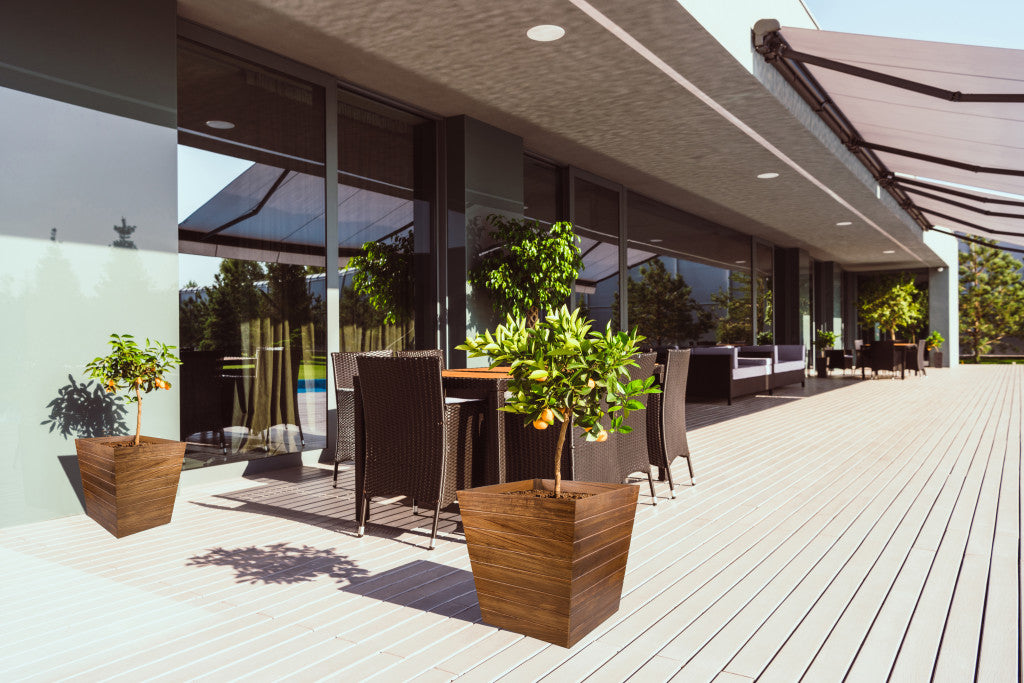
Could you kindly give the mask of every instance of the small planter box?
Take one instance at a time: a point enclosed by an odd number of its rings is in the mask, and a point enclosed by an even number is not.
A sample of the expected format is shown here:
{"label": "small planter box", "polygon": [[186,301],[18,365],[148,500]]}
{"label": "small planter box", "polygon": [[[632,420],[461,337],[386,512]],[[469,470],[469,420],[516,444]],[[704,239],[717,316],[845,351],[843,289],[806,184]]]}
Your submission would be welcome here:
{"label": "small planter box", "polygon": [[934,368],[943,366],[943,352],[933,350],[928,352],[929,360],[929,366]]}
{"label": "small planter box", "polygon": [[87,514],[117,538],[168,523],[171,519],[185,448],[184,442],[142,436],[140,446],[130,446],[131,435],[76,439],[76,447]]}
{"label": "small planter box", "polygon": [[562,481],[562,491],[594,494],[578,500],[506,495],[508,491],[537,489],[553,490],[554,480],[528,480],[458,491],[458,499],[483,622],[568,648],[618,610],[639,490],[633,485]]}

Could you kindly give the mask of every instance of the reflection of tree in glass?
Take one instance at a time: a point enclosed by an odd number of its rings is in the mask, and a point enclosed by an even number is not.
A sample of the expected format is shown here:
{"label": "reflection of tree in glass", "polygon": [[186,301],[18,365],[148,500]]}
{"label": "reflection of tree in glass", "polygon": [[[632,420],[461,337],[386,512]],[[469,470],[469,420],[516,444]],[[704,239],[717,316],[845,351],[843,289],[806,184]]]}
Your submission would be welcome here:
{"label": "reflection of tree in glass", "polygon": [[121,403],[118,395],[105,392],[101,384],[90,381],[79,383],[69,373],[68,384],[58,389],[57,396],[46,406],[49,410],[48,418],[40,423],[45,426],[49,424],[49,433],[57,430],[66,439],[70,437],[81,438],[91,438],[110,435],[124,435],[128,433],[128,428],[124,420],[127,409]]}
{"label": "reflection of tree in glass", "polygon": [[758,328],[756,338],[758,344],[771,344],[774,338],[773,329],[773,295],[771,287],[772,281],[770,277],[765,275],[758,275],[756,279],[757,290],[757,320]]}
{"label": "reflection of tree in glass", "polygon": [[728,289],[721,289],[710,297],[719,311],[716,336],[719,343],[729,343],[750,344],[752,337],[751,325],[752,313],[752,286],[751,276],[748,272],[730,271]]}
{"label": "reflection of tree in glass", "polygon": [[[673,344],[685,345],[690,341],[695,341],[714,326],[711,317],[692,295],[692,288],[686,284],[683,276],[669,274],[662,260],[655,258],[639,269],[640,281],[629,279],[628,286],[629,323],[654,346]],[[619,297],[616,291],[613,301],[612,327],[619,330]]]}
{"label": "reflection of tree in glass", "polygon": [[207,288],[200,288],[195,281],[189,281],[182,290],[194,290],[184,299],[180,293],[179,312],[179,348],[184,351],[198,350],[203,339],[204,326],[207,313]]}
{"label": "reflection of tree in glass", "polygon": [[260,318],[262,294],[256,284],[265,278],[265,271],[259,262],[225,259],[220,263],[219,272],[214,277],[214,285],[208,288],[202,341],[199,346],[201,350],[216,350],[228,355],[241,355],[243,346],[242,323]]}
{"label": "reflection of tree in glass", "polygon": [[362,251],[350,260],[349,265],[357,271],[352,283],[356,292],[365,295],[373,308],[382,313],[384,322],[390,324],[396,324],[411,317],[412,309],[413,270],[412,266],[413,236],[411,231],[387,241],[363,243]]}
{"label": "reflection of tree in glass", "polygon": [[[412,332],[414,271],[413,264],[414,234],[409,231],[390,239],[363,244],[361,252],[350,259],[348,265],[355,270],[352,288],[342,290],[343,337],[346,322],[354,326],[361,335],[360,350],[367,350],[369,345],[377,347],[404,346]],[[370,330],[379,326],[380,338],[376,344],[369,339]],[[390,339],[389,331],[397,332],[397,339]]]}

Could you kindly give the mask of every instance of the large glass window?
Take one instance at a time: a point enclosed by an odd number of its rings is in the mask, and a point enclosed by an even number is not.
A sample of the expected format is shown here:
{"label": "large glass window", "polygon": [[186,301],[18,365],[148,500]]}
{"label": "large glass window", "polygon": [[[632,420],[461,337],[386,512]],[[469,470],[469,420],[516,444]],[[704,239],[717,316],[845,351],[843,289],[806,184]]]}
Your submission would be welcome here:
{"label": "large glass window", "polygon": [[179,133],[178,188],[181,377],[181,437],[188,442],[185,467],[326,447],[326,381],[324,197],[324,94],[322,88],[183,40],[179,44]]}
{"label": "large glass window", "polygon": [[663,346],[720,343],[751,343],[752,287],[750,264],[750,238],[637,194],[629,192],[628,219],[630,249],[629,324],[638,328],[652,346]]}
{"label": "large glass window", "polygon": [[615,328],[619,328],[619,209],[620,193],[616,190],[578,177],[573,180],[574,204],[574,225],[577,235],[581,238],[580,247],[584,267],[577,280],[577,301],[584,314],[594,320],[597,327],[603,328],[610,320]]}
{"label": "large glass window", "polygon": [[[432,122],[342,90],[338,104],[338,203],[340,322],[340,346],[343,351],[414,348],[417,344],[416,318],[433,300],[430,284],[434,278],[430,260],[430,222],[433,193],[434,137]],[[421,344],[434,346],[429,338]]]}
{"label": "large glass window", "polygon": [[550,225],[561,219],[561,173],[556,166],[526,155],[524,159],[524,218]]}

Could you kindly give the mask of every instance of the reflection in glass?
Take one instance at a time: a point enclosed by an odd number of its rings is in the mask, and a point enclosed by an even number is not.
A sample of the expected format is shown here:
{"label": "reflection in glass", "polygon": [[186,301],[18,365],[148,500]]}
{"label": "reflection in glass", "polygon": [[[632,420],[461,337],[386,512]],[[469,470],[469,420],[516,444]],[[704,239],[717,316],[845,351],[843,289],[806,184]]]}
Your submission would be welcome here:
{"label": "reflection in glass", "polygon": [[416,344],[415,314],[418,297],[430,297],[427,286],[418,291],[415,273],[417,242],[425,245],[421,253],[429,252],[430,189],[426,174],[416,171],[432,163],[432,123],[348,92],[340,92],[338,107],[338,197],[340,320],[340,343],[342,351],[415,348]]}
{"label": "reflection in glass", "polygon": [[[682,346],[713,343],[748,343],[751,338],[751,281],[748,263],[750,256],[750,238],[688,213],[634,193],[628,193],[628,212],[630,251],[629,323],[640,327],[652,346]],[[633,253],[646,254],[649,261],[639,268],[633,260]]]}
{"label": "reflection in glass", "polygon": [[[577,282],[577,302],[584,315],[594,320],[597,328],[603,328],[610,321],[618,322],[619,228],[619,192],[576,177],[573,182],[574,200],[574,227],[580,239],[580,250],[584,265]],[[651,255],[638,253],[634,256],[639,261],[646,260]]]}
{"label": "reflection in glass", "polygon": [[754,266],[756,281],[757,328],[755,331],[757,344],[770,344],[774,342],[773,304],[774,300],[773,281],[773,248],[767,243],[755,242],[755,254],[756,260]]}
{"label": "reflection in glass", "polygon": [[[323,142],[323,93],[320,88],[182,40],[179,44],[179,269],[180,273],[179,318],[181,357],[181,434],[189,442],[185,468],[326,446],[326,373]],[[235,127],[213,129],[205,123],[211,120],[230,121]]]}
{"label": "reflection in glass", "polygon": [[526,155],[524,159],[524,218],[550,225],[561,219],[561,175],[557,167]]}

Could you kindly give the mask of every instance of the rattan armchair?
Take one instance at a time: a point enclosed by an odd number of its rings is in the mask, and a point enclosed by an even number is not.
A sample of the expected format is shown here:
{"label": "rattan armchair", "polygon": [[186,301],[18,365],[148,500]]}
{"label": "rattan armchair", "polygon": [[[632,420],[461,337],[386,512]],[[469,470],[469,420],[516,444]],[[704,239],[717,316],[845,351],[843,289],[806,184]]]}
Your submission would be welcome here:
{"label": "rattan armchair", "polygon": [[687,350],[669,350],[658,354],[663,366],[661,385],[662,394],[652,394],[647,416],[648,444],[650,464],[659,467],[659,475],[664,474],[669,484],[671,497],[675,498],[674,485],[670,467],[676,458],[685,457],[692,485],[696,483],[686,432],[686,392],[690,357],[691,351]]}
{"label": "rattan armchair", "polygon": [[432,356],[383,358],[362,356],[357,358],[365,440],[365,454],[356,495],[359,517],[358,535],[363,536],[371,497],[401,495],[412,498],[412,503],[435,507],[429,548],[434,548],[440,509],[456,501],[456,490],[472,486],[472,461],[475,452],[482,451],[482,427],[486,405],[485,401],[465,399],[445,399],[442,388],[441,359]]}
{"label": "rattan armchair", "polygon": [[358,375],[357,357],[362,355],[378,357],[390,357],[394,353],[389,350],[362,352],[335,352],[331,354],[333,369],[337,408],[337,434],[335,443],[333,487],[337,487],[339,464],[344,461],[354,460],[356,447],[355,438],[355,418],[354,377]]}

